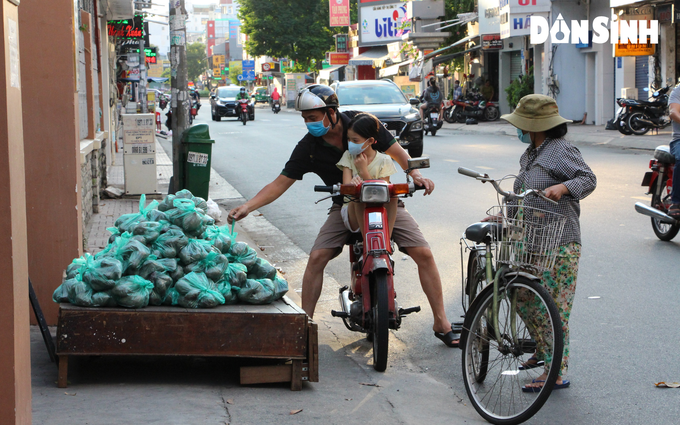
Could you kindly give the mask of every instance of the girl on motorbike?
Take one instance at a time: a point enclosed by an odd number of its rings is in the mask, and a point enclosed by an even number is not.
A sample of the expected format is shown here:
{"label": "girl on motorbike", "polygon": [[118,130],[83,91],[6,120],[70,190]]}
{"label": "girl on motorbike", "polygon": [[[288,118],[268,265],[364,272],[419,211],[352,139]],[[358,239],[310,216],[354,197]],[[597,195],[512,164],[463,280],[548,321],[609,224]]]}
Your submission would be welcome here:
{"label": "girl on motorbike", "polygon": [[[389,177],[397,171],[390,156],[374,150],[372,146],[378,138],[381,123],[373,114],[363,113],[355,116],[349,123],[347,132],[348,142],[348,148],[337,165],[343,172],[343,184],[359,184],[364,180],[373,180],[377,179],[384,180],[389,183]],[[355,233],[363,232],[363,216],[365,204],[356,202],[346,202],[341,210],[341,215],[347,229]],[[387,211],[390,234],[391,235],[396,217],[398,198],[392,198],[390,202],[385,205]]]}

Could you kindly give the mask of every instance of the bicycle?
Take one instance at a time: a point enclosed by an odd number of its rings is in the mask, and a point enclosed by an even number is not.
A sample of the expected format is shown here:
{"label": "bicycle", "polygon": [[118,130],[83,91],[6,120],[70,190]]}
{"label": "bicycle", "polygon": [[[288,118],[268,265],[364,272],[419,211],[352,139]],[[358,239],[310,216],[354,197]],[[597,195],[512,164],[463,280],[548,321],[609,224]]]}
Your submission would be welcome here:
{"label": "bicycle", "polygon": [[[493,221],[475,223],[467,228],[461,242],[461,263],[466,250],[471,251],[467,269],[468,276],[463,278],[465,318],[461,335],[462,368],[467,394],[477,412],[489,422],[496,424],[518,424],[532,417],[546,402],[557,380],[562,362],[563,344],[562,324],[557,306],[549,293],[540,284],[540,275],[553,267],[566,217],[549,211],[524,205],[524,199],[529,195],[535,195],[556,205],[540,191],[531,189],[519,194],[501,190],[500,183],[486,175],[461,167],[458,172],[486,183],[490,183],[502,198],[498,205],[486,211]],[[525,384],[535,381],[544,371],[547,375],[543,386],[535,389],[523,388]],[[529,357],[535,355],[539,360],[535,363],[528,363]],[[467,240],[475,243],[471,248]]]}

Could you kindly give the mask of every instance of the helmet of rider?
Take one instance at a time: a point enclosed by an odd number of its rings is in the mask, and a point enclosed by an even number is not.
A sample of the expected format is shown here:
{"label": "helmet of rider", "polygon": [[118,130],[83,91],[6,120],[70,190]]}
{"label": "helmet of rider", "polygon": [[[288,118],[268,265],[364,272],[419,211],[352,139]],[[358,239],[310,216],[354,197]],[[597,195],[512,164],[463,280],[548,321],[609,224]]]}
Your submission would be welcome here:
{"label": "helmet of rider", "polygon": [[245,87],[241,87],[240,90],[241,93],[245,93],[246,92],[246,88]]}
{"label": "helmet of rider", "polygon": [[298,93],[295,103],[295,109],[299,112],[319,109],[336,108],[339,106],[338,97],[332,88],[326,85],[314,84],[303,88]]}

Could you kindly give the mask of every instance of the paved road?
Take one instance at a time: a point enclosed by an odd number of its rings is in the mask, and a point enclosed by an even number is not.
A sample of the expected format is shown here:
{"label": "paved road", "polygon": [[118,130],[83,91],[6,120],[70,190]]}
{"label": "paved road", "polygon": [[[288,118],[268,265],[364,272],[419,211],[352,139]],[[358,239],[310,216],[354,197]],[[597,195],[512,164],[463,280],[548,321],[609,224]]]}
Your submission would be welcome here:
{"label": "paved road", "polygon": [[[672,271],[680,256],[680,239],[667,244],[656,239],[647,218],[634,213],[633,203],[648,198],[639,184],[648,164],[649,153],[580,144],[582,153],[598,177],[598,190],[582,203],[583,254],[574,310],[571,321],[571,363],[568,377],[572,382],[571,389],[554,393],[544,408],[528,423],[603,424],[636,424],[657,420],[674,421],[680,411],[677,390],[658,390],[653,384],[659,381],[680,381],[680,357],[677,353],[680,332],[675,315],[680,306],[679,279]],[[452,321],[461,315],[459,238],[466,226],[484,216],[485,210],[496,202],[493,189],[456,173],[457,167],[465,165],[498,177],[518,171],[518,159],[524,148],[515,137],[496,134],[480,134],[443,130],[435,137],[426,137],[424,152],[431,158],[432,168],[423,172],[437,183],[434,196],[410,198],[406,204],[432,246],[443,279],[447,313]],[[322,358],[322,370],[343,354],[374,379],[398,379],[403,371],[424,373],[432,383],[433,391],[447,391],[446,397],[453,402],[438,413],[450,411],[452,422],[479,420],[469,406],[461,378],[459,350],[447,349],[432,336],[430,309],[418,285],[417,272],[413,260],[397,255],[396,286],[402,306],[422,305],[423,312],[408,317],[401,329],[391,335],[390,369],[381,377],[370,370],[370,348],[359,336],[348,331],[328,311],[336,307],[337,285],[348,280],[347,256],[341,254],[327,269],[330,278],[324,288],[316,319],[337,339],[333,352]],[[214,139],[213,167],[246,198],[252,197],[259,189],[277,176],[298,140],[306,133],[299,114],[285,112],[275,115],[261,105],[256,111],[256,119],[245,126],[232,119],[209,123],[209,108],[203,108],[197,122],[208,122]],[[309,175],[274,203],[260,210],[264,217],[308,253],[331,202],[314,203],[320,196],[312,191],[312,185],[321,183],[317,176]],[[413,423],[401,411],[395,418],[405,423]],[[388,403],[410,401],[386,396]],[[375,402],[383,407],[384,399]],[[300,281],[290,283],[298,288]]]}

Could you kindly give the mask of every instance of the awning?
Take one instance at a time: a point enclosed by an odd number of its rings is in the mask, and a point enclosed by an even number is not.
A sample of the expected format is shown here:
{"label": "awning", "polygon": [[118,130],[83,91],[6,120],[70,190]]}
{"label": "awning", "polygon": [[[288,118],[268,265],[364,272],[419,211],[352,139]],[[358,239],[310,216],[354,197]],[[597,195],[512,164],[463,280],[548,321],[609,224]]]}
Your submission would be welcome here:
{"label": "awning", "polygon": [[134,17],[134,8],[132,0],[105,0],[103,7],[99,10],[105,11],[107,20],[115,20],[130,19]]}
{"label": "awning", "polygon": [[344,67],[346,65],[336,65],[323,69],[319,71],[319,75],[320,79],[328,80],[330,79],[330,75],[331,73],[340,69]]}
{"label": "awning", "polygon": [[447,55],[441,56],[436,57],[432,59],[433,63],[433,67],[441,63],[447,62],[456,57],[472,51],[481,49],[482,45],[479,45],[467,50]]}
{"label": "awning", "polygon": [[349,60],[349,65],[357,66],[362,65],[370,65],[376,67],[382,67],[385,61],[389,58],[389,54],[386,46],[381,46],[379,47],[375,47]]}
{"label": "awning", "polygon": [[[479,35],[472,35],[459,40],[451,45],[448,46],[437,50],[425,55],[423,59],[426,60],[434,57],[449,49],[463,44],[466,43],[475,38],[480,37]],[[480,44],[481,46],[481,43],[477,43]]]}
{"label": "awning", "polygon": [[411,59],[404,62],[399,63],[385,68],[380,69],[379,74],[381,78],[387,77],[398,74],[399,70],[400,67],[405,66],[406,66],[412,63],[414,59]]}

